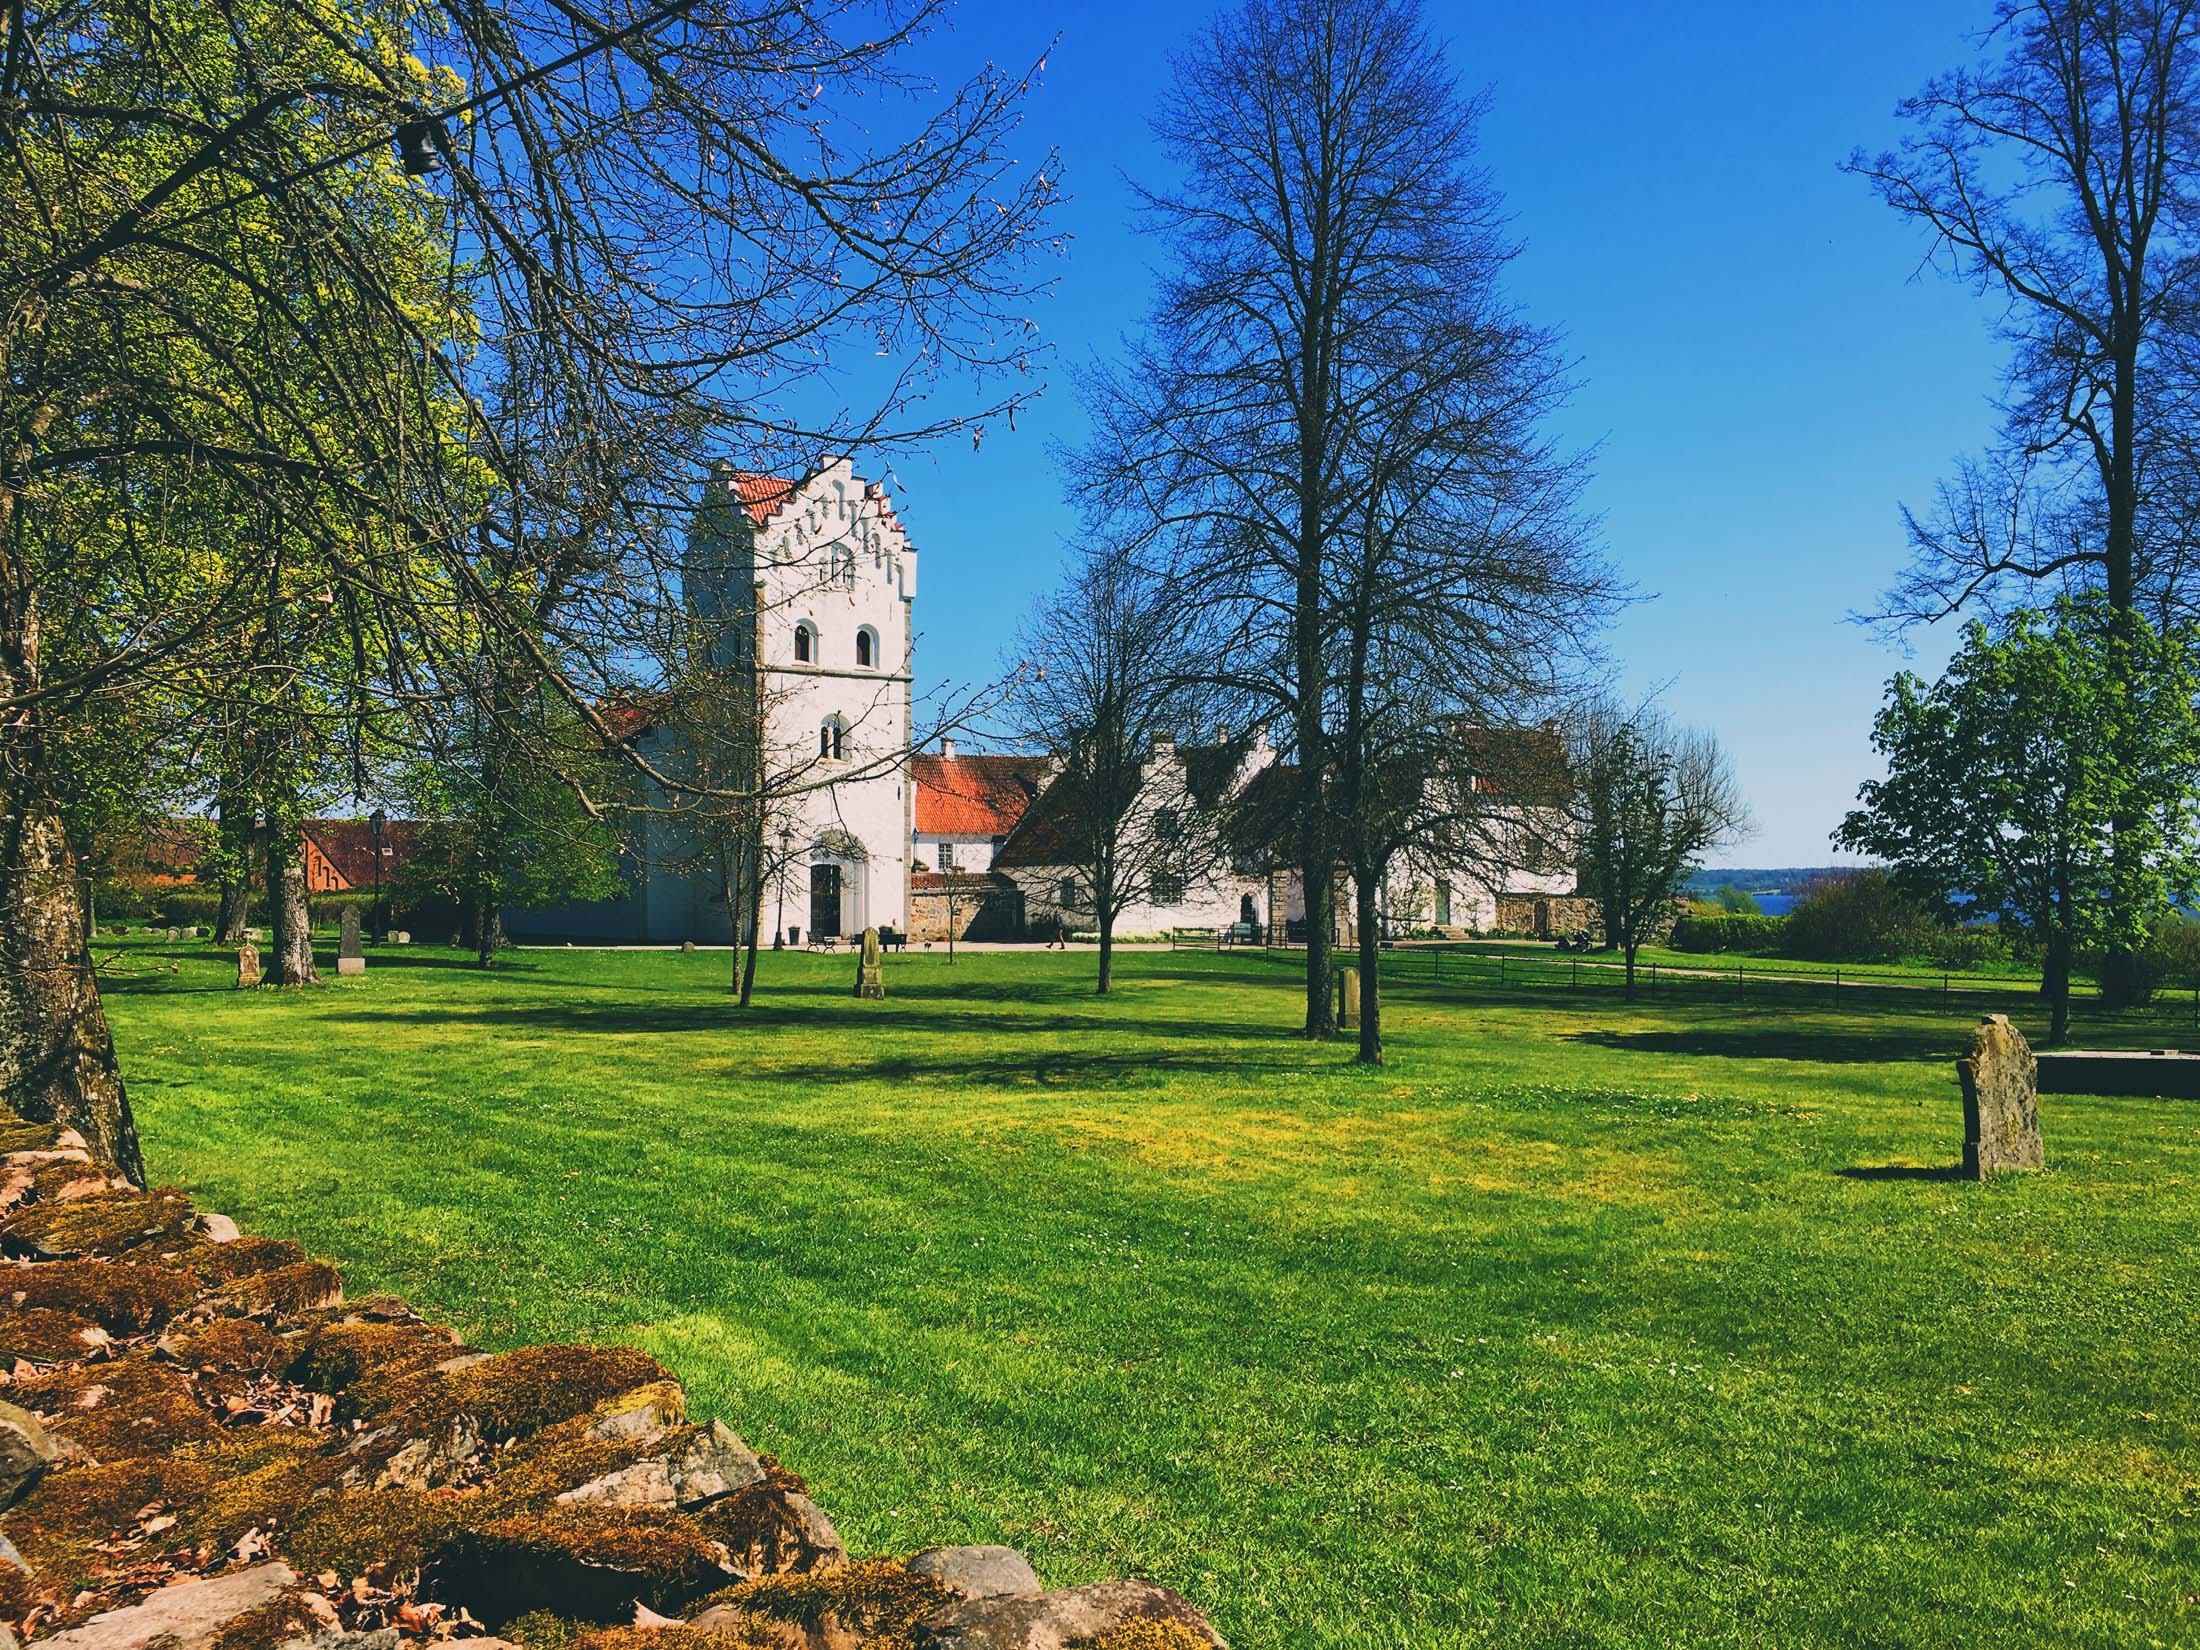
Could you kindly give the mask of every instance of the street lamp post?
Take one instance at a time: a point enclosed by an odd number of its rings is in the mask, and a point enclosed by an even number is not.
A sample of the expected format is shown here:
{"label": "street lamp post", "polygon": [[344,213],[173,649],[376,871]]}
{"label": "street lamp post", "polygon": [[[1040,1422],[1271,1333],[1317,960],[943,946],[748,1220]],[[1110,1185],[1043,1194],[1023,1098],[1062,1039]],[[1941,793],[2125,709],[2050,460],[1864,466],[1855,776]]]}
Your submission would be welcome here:
{"label": "street lamp post", "polygon": [[387,933],[386,913],[383,909],[381,880],[384,836],[387,815],[379,806],[368,817],[374,865],[374,888],[375,932],[378,937]]}

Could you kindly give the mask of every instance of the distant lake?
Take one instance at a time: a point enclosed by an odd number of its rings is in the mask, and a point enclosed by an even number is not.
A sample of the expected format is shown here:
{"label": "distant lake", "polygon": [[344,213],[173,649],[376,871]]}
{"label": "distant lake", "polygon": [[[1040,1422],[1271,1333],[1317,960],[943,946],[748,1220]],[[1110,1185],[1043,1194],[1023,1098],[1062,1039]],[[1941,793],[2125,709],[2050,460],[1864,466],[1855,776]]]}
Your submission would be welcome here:
{"label": "distant lake", "polygon": [[1799,896],[1787,893],[1761,893],[1753,895],[1762,913],[1769,916],[1787,916],[1797,903]]}

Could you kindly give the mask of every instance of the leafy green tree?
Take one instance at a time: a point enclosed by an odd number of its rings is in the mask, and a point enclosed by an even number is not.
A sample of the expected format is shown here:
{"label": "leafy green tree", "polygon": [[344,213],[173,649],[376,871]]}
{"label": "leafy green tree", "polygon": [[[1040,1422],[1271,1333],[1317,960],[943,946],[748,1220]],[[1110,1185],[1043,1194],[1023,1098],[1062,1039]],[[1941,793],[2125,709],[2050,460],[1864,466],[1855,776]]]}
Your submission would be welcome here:
{"label": "leafy green tree", "polygon": [[1709,851],[1746,833],[1750,820],[1725,752],[1707,732],[1673,727],[1653,709],[1625,710],[1609,704],[1592,704],[1577,717],[1569,738],[1569,761],[1579,838],[1580,886],[1598,905],[1606,948],[1619,949],[1625,960],[1625,995],[1634,997],[1638,948],[1667,930],[1684,886]]}
{"label": "leafy green tree", "polygon": [[2034,937],[2042,950],[2053,1043],[2068,1038],[2071,961],[2082,947],[2127,954],[2142,946],[2155,919],[2200,888],[2200,863],[2193,840],[2200,789],[2200,666],[2188,628],[2156,629],[2141,616],[2096,598],[2064,599],[2048,612],[2016,611],[1995,629],[1974,621],[1942,678],[1932,684],[1907,671],[1893,679],[1872,737],[1889,764],[1887,778],[1862,786],[1860,804],[1834,833],[1837,844],[1887,861],[1920,890],[1945,899],[1960,896]]}
{"label": "leafy green tree", "polygon": [[1712,902],[1726,915],[1762,915],[1762,909],[1755,897],[1746,891],[1730,885],[1724,885],[1713,891]]}
{"label": "leafy green tree", "polygon": [[406,801],[426,826],[421,848],[408,874],[413,892],[443,895],[458,905],[481,967],[490,968],[503,941],[502,911],[616,897],[627,890],[619,868],[619,845],[610,827],[582,800],[590,788],[608,788],[613,759],[592,750],[597,737],[558,700],[538,690],[527,707],[468,705],[454,715],[431,760],[418,763],[410,772]]}

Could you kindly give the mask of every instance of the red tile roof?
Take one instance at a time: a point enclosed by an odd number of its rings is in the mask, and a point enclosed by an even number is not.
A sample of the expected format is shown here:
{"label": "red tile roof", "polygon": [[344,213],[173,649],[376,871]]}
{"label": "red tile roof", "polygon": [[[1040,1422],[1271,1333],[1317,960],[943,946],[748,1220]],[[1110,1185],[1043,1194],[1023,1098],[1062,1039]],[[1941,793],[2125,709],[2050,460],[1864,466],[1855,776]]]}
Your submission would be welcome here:
{"label": "red tile roof", "polygon": [[733,488],[748,512],[753,524],[759,527],[766,525],[777,512],[794,497],[801,484],[798,480],[736,470],[732,477]]}
{"label": "red tile roof", "polygon": [[951,758],[934,753],[913,755],[910,766],[915,790],[915,831],[930,835],[1008,836],[1044,783],[1046,758],[1008,755],[960,755]]}
{"label": "red tile roof", "polygon": [[[319,819],[304,821],[303,832],[350,890],[370,889],[375,883],[374,846],[370,824],[364,819]],[[386,890],[393,885],[420,847],[426,828],[421,821],[390,819],[385,822],[381,881]]]}

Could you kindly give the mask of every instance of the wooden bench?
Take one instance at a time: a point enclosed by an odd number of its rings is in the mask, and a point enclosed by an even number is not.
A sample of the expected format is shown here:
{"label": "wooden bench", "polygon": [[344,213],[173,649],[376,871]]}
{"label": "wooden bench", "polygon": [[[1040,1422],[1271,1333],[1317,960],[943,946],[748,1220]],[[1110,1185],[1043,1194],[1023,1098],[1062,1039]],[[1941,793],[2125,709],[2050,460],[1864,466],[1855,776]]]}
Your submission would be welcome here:
{"label": "wooden bench", "polygon": [[1212,927],[1183,927],[1170,929],[1170,946],[1172,950],[1186,949],[1219,950],[1221,946],[1220,930]]}

